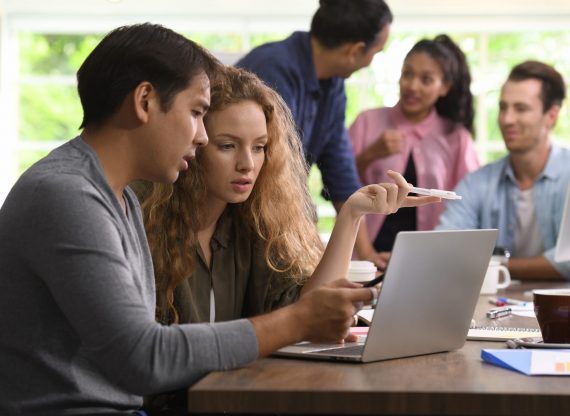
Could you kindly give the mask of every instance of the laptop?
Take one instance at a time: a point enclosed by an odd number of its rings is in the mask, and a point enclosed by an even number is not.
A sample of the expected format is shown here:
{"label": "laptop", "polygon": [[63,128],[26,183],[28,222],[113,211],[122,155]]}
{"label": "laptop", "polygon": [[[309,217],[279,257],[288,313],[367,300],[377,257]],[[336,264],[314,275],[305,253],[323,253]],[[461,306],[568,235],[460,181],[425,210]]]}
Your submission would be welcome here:
{"label": "laptop", "polygon": [[317,344],[305,342],[279,349],[274,355],[298,358],[368,362],[448,351],[460,348],[464,345],[488,265],[498,234],[496,229],[479,230],[425,231],[398,233],[380,292],[368,334],[364,342],[339,344]]}

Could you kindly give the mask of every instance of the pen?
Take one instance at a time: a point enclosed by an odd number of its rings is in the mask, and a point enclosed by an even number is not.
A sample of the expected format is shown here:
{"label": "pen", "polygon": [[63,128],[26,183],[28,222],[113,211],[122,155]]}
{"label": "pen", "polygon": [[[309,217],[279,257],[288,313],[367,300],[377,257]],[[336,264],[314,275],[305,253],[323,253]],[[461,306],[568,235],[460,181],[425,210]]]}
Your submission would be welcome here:
{"label": "pen", "polygon": [[463,199],[458,195],[454,191],[450,191],[435,189],[428,189],[415,187],[411,187],[409,192],[414,193],[419,195],[434,196],[439,197],[444,199],[457,200]]}
{"label": "pen", "polygon": [[385,275],[384,273],[379,276],[365,283],[364,283],[363,287],[371,287],[375,286],[381,282],[382,282],[383,279]]}
{"label": "pen", "polygon": [[500,306],[505,306],[506,304],[506,303],[495,298],[492,298],[488,300],[491,305]]}
{"label": "pen", "polygon": [[509,307],[500,307],[496,308],[493,308],[489,310],[486,314],[488,318],[493,319],[494,319],[511,315],[512,309]]}
{"label": "pen", "polygon": [[518,300],[505,297],[500,297],[496,298],[490,298],[489,301],[492,304],[498,306],[511,305],[526,306],[528,302]]}

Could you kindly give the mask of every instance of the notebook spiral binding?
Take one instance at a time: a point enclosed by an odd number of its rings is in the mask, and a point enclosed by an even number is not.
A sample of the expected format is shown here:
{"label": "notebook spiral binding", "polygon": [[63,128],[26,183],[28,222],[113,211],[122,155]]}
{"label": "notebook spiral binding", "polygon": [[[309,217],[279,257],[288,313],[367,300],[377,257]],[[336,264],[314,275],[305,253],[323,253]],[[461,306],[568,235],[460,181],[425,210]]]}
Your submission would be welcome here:
{"label": "notebook spiral binding", "polygon": [[489,326],[470,326],[467,336],[467,340],[494,341],[505,341],[512,339],[541,336],[540,330],[535,328],[521,328],[511,327]]}
{"label": "notebook spiral binding", "polygon": [[485,330],[497,331],[510,332],[516,331],[519,332],[540,333],[540,329],[534,328],[523,328],[509,327],[487,326],[470,326],[469,330],[470,329]]}

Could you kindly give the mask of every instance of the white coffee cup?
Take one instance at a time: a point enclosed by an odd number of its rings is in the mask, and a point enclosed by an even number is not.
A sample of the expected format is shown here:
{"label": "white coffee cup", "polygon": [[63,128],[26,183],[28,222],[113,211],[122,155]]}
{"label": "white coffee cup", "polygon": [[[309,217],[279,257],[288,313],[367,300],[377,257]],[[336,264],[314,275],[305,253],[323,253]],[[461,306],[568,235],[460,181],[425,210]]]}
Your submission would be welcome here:
{"label": "white coffee cup", "polygon": [[349,268],[348,270],[347,279],[354,282],[365,282],[370,280],[374,278],[376,274],[377,269],[373,262],[367,261],[354,260],[350,262]]}
{"label": "white coffee cup", "polygon": [[[486,274],[481,290],[481,295],[489,295],[496,294],[499,289],[503,289],[509,286],[511,282],[511,277],[508,268],[497,260],[491,259]],[[500,276],[502,276],[502,281],[500,281]]]}

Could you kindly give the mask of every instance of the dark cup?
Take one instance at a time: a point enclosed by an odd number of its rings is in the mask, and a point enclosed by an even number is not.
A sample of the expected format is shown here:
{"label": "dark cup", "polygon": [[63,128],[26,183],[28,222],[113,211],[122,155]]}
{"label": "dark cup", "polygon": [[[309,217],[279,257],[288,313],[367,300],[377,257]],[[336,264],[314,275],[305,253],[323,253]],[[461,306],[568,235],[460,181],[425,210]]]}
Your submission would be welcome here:
{"label": "dark cup", "polygon": [[533,292],[535,313],[542,333],[544,343],[570,343],[570,289],[554,289],[552,290],[536,290]]}

